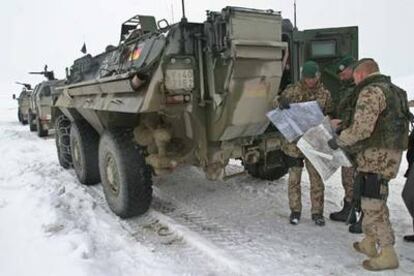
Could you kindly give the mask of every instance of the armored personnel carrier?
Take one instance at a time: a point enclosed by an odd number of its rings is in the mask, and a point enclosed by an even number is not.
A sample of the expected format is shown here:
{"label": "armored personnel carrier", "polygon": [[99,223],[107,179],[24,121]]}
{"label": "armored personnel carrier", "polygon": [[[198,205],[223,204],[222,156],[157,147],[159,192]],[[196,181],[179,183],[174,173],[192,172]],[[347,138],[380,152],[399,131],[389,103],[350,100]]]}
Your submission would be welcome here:
{"label": "armored personnel carrier", "polygon": [[23,83],[17,82],[15,83],[23,86],[23,87],[18,97],[17,98],[15,94],[13,94],[13,99],[17,100],[18,104],[18,108],[17,115],[18,119],[21,124],[26,125],[28,122],[28,118],[30,102],[30,98],[32,91],[31,85],[27,83]]}
{"label": "armored personnel carrier", "polygon": [[280,150],[282,139],[276,129],[270,126],[265,114],[272,108],[272,102],[280,90],[299,78],[300,66],[306,59],[315,58],[326,70],[325,79],[334,85],[338,84],[335,73],[329,73],[329,67],[344,54],[357,54],[357,31],[356,27],[298,32],[288,20],[283,20],[279,12],[233,7],[226,7],[220,12],[207,11],[207,20],[202,23],[190,23],[184,18],[178,23],[170,26],[165,20],[156,22],[155,17],[137,15],[122,24],[119,46],[108,46],[104,52],[96,56],[86,55],[76,60],[67,72],[67,82],[54,104],[53,116],[55,124],[57,150],[60,164],[66,168],[73,166],[80,182],[88,185],[102,182],[106,199],[111,209],[118,215],[125,218],[144,213],[149,207],[152,197],[151,176],[168,174],[179,166],[190,165],[202,168],[209,179],[214,180],[225,177],[225,168],[231,158],[241,159],[248,172],[254,176],[267,179],[278,179],[287,172],[284,155]]}
{"label": "armored personnel carrier", "polygon": [[31,131],[37,131],[38,136],[41,137],[48,136],[49,130],[53,128],[53,124],[51,120],[52,95],[56,93],[55,91],[55,87],[63,85],[65,82],[65,80],[59,80],[55,79],[53,71],[48,71],[46,65],[44,71],[40,72],[30,72],[30,74],[39,74],[44,75],[47,79],[47,81],[44,81],[36,85],[30,98],[29,117],[29,126]]}

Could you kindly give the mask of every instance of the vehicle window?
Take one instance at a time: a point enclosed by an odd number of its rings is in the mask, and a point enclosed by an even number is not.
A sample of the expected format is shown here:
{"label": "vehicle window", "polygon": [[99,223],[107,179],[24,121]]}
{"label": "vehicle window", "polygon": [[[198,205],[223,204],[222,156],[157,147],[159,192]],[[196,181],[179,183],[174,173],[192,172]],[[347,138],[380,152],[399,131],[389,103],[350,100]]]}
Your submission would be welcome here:
{"label": "vehicle window", "polygon": [[47,96],[45,97],[51,96],[51,91],[50,86],[45,86],[42,91],[41,94],[41,96]]}
{"label": "vehicle window", "polygon": [[331,57],[336,56],[336,40],[327,40],[323,41],[312,41],[311,44],[311,56],[314,57]]}

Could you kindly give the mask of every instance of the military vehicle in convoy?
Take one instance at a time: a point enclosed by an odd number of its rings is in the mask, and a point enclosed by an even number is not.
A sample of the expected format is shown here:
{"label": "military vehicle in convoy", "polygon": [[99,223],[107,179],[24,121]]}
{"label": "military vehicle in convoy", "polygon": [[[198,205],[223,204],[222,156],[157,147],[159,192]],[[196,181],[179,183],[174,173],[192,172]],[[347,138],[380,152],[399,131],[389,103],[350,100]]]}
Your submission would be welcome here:
{"label": "military vehicle in convoy", "polygon": [[272,107],[272,102],[280,90],[299,78],[301,64],[308,59],[316,60],[323,69],[323,79],[330,88],[339,86],[333,65],[345,54],[357,55],[357,27],[297,31],[288,20],[282,20],[280,12],[226,6],[221,12],[208,11],[205,23],[188,23],[184,16],[180,23],[170,25],[164,20],[156,22],[155,17],[137,15],[122,24],[120,44],[116,47],[108,46],[106,51],[96,56],[86,55],[76,60],[67,72],[67,82],[54,104],[53,115],[55,124],[57,150],[60,164],[67,169],[72,165],[80,182],[88,185],[102,182],[104,193],[110,208],[118,215],[125,218],[144,213],[149,207],[152,197],[151,176],[168,174],[181,165],[192,165],[202,168],[208,178],[213,180],[225,177],[225,168],[231,158],[241,159],[248,172],[254,176],[267,179],[278,179],[287,172],[284,154],[279,150],[283,140],[277,130],[271,126],[265,115]]}
{"label": "military vehicle in convoy", "polygon": [[21,124],[26,125],[28,122],[28,114],[30,103],[30,98],[32,91],[31,85],[27,83],[16,82],[16,84],[22,85],[23,87],[18,97],[17,98],[15,94],[13,94],[13,99],[17,100],[18,102],[18,108],[17,115],[18,119]]}
{"label": "military vehicle in convoy", "polygon": [[40,72],[30,72],[30,74],[40,74],[45,76],[47,80],[40,83],[36,85],[30,98],[29,117],[29,126],[31,131],[37,131],[38,136],[41,137],[48,136],[49,130],[53,128],[53,124],[51,119],[52,96],[55,92],[55,87],[63,85],[66,82],[63,80],[59,80],[55,79],[53,71],[48,71],[46,65],[44,71]]}

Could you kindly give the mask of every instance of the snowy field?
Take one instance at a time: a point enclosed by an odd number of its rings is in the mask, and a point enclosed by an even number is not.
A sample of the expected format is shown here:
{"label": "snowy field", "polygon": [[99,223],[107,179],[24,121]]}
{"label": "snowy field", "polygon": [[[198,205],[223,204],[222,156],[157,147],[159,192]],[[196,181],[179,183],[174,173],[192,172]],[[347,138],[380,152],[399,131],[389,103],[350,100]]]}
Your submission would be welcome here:
{"label": "snowy field", "polygon": [[[411,219],[400,197],[405,179],[403,175],[407,166],[405,162],[401,166],[399,177],[391,182],[389,203],[392,221],[397,238],[396,249],[400,258],[400,268],[394,271],[371,273],[364,271],[361,266],[364,256],[352,250],[352,242],[361,239],[360,235],[349,234],[344,224],[328,221],[326,227],[318,227],[310,220],[309,185],[307,174],[303,178],[303,219],[297,227],[288,224],[287,177],[272,182],[258,180],[246,175],[239,176],[225,182],[210,182],[204,179],[203,173],[195,168],[184,168],[167,177],[154,179],[154,200],[149,212],[142,217],[122,221],[110,212],[104,200],[100,186],[87,187],[78,184],[73,170],[64,170],[58,166],[53,137],[42,139],[29,132],[29,128],[18,123],[16,116],[16,103],[2,94],[0,101],[0,276],[89,275],[317,275],[414,275],[414,246],[402,242],[402,236],[412,231]],[[326,183],[326,200],[325,217],[332,211],[340,209],[343,195],[339,172]],[[241,169],[236,163],[227,168],[233,172]]]}

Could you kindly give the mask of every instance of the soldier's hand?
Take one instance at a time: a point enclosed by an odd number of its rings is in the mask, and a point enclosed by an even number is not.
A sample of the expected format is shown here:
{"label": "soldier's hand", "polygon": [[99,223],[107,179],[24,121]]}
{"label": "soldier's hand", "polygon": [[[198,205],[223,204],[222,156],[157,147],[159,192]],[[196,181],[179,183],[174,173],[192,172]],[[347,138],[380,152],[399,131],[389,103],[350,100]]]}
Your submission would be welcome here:
{"label": "soldier's hand", "polygon": [[337,138],[333,138],[328,141],[328,145],[331,149],[336,150],[340,147],[338,145],[336,139]]}
{"label": "soldier's hand", "polygon": [[285,97],[281,96],[278,100],[279,104],[278,108],[282,110],[285,109],[289,109],[290,107],[290,105],[288,99]]}
{"label": "soldier's hand", "polygon": [[332,119],[330,122],[331,126],[335,131],[341,127],[342,121],[343,120],[337,119]]}

